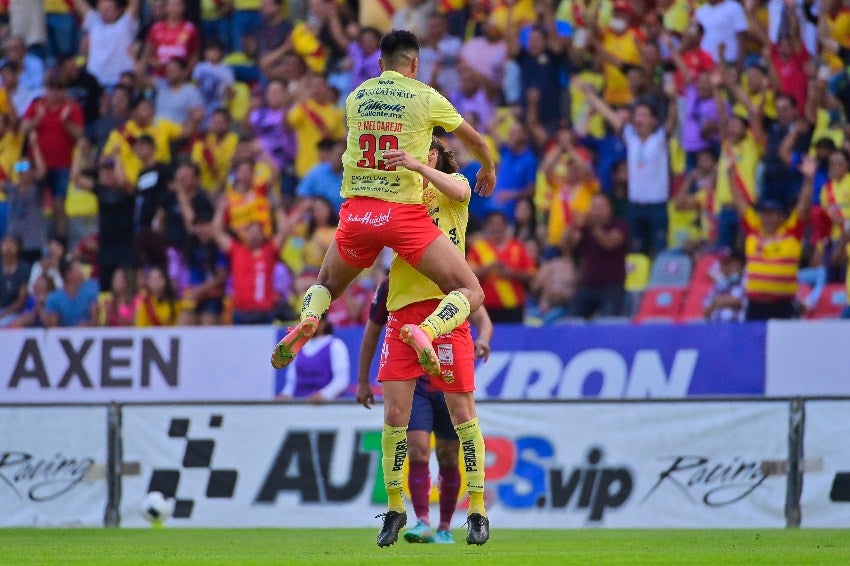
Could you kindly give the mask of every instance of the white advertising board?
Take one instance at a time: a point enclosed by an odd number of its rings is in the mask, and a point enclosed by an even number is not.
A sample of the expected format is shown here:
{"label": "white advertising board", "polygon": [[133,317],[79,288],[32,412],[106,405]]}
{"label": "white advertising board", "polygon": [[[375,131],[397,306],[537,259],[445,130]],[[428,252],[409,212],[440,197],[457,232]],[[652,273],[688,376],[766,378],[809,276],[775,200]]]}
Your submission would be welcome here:
{"label": "white advertising board", "polygon": [[767,326],[766,355],[766,395],[771,397],[790,396],[850,396],[850,371],[850,324],[843,320],[824,320],[820,321],[770,321]]}
{"label": "white advertising board", "polygon": [[804,471],[801,504],[801,526],[806,527],[843,528],[850,527],[850,445],[846,442],[850,435],[850,401],[808,401],[805,406],[804,454],[806,463],[813,463]]}
{"label": "white advertising board", "polygon": [[0,510],[0,527],[67,526],[97,527],[103,525],[107,499],[107,483],[105,477],[105,467],[107,448],[107,409],[93,407],[0,407]]}
{"label": "white advertising board", "polygon": [[45,331],[4,331],[0,347],[0,403],[69,403],[185,401],[270,400],[274,394],[274,372],[268,361],[271,349],[276,340],[274,326],[183,329],[175,328],[149,329],[61,329]]}
{"label": "white advertising board", "polygon": [[[487,447],[488,513],[494,528],[573,528],[589,526],[641,528],[784,527],[785,476],[764,476],[761,463],[786,459],[788,403],[696,403],[682,404],[479,404],[479,411]],[[386,508],[380,464],[381,412],[354,406],[285,405],[125,407],[123,421],[124,461],[139,463],[140,475],[123,477],[122,526],[143,526],[139,508],[146,491],[160,491],[177,499],[177,515],[168,523],[173,526],[251,527],[258,526],[305,527],[379,527],[375,515]],[[456,523],[463,523],[461,502]]]}

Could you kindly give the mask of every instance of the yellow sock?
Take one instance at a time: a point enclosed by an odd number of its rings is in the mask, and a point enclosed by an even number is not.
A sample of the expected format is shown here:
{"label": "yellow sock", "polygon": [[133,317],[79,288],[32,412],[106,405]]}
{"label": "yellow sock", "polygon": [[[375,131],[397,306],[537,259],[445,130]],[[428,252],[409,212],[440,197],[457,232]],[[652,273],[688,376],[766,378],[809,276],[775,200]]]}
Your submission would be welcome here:
{"label": "yellow sock", "polygon": [[484,488],[485,474],[484,470],[485,460],[485,444],[477,417],[454,427],[460,440],[462,459],[462,465],[465,471],[467,487],[470,497],[468,513],[478,513],[486,516],[484,501]]}
{"label": "yellow sock", "polygon": [[456,290],[449,293],[443,299],[432,314],[428,316],[420,326],[429,335],[432,340],[438,336],[448,333],[464,322],[470,313],[470,305],[468,299],[460,292]]}
{"label": "yellow sock", "polygon": [[388,507],[390,511],[405,512],[402,494],[404,479],[403,473],[404,463],[407,454],[407,427],[394,427],[384,424],[381,440],[382,452],[382,465],[385,487],[388,498]]}
{"label": "yellow sock", "polygon": [[310,287],[305,294],[302,305],[301,316],[302,320],[310,316],[321,318],[328,310],[332,299],[329,291],[326,287],[316,284]]}

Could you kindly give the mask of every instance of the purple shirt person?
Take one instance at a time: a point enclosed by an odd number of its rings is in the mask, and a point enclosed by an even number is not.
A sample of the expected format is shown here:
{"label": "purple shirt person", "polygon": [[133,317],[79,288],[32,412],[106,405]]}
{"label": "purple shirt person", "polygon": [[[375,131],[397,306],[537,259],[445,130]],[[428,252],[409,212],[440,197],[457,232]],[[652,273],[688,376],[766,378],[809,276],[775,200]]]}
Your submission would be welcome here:
{"label": "purple shirt person", "polygon": [[695,153],[705,149],[716,148],[719,143],[718,129],[719,121],[717,104],[713,96],[708,73],[701,73],[695,82],[685,87],[684,96],[685,110],[682,121],[682,134],[681,141],[683,149],[689,153]]}
{"label": "purple shirt person", "polygon": [[286,171],[293,164],[297,149],[295,135],[286,125],[286,114],[289,109],[285,106],[286,92],[284,85],[278,81],[271,81],[266,88],[265,97],[265,104],[249,113],[249,122],[264,151],[273,161],[280,171]]}
{"label": "purple shirt person", "polygon": [[329,322],[322,320],[315,337],[306,344],[296,360],[285,370],[278,371],[275,390],[278,399],[298,399],[318,403],[336,398],[346,390],[350,383],[350,356],[344,341],[332,335],[332,328]]}

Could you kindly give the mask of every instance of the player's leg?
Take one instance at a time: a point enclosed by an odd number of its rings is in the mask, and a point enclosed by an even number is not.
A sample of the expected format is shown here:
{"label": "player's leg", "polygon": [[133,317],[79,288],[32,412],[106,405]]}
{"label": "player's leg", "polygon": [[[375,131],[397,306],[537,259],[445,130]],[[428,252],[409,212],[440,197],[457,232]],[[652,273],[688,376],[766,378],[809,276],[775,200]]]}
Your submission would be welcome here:
{"label": "player's leg", "polygon": [[424,253],[415,265],[416,269],[433,281],[446,295],[432,313],[419,325],[407,325],[402,330],[402,339],[417,352],[423,368],[430,376],[438,377],[440,372],[439,361],[431,343],[436,337],[450,332],[465,321],[469,314],[479,308],[483,301],[483,291],[477,279],[460,251],[444,234],[440,233],[425,249]]}
{"label": "player's leg", "polygon": [[485,460],[486,456],[484,439],[475,410],[473,392],[466,392],[454,393],[446,392],[446,400],[460,443],[464,467],[466,474],[466,486],[469,493],[470,500],[468,512],[468,528],[467,543],[480,545],[485,543],[489,537],[489,522],[486,515],[484,500]]}
{"label": "player's leg", "polygon": [[443,394],[439,394],[439,404],[435,400],[434,413],[434,419],[435,449],[439,468],[440,518],[435,543],[448,544],[454,543],[450,530],[452,518],[456,509],[461,482],[461,478],[458,465],[459,441],[450,416]]}
{"label": "player's leg", "polygon": [[431,432],[433,428],[433,412],[430,399],[431,395],[427,390],[425,381],[421,378],[417,380],[413,396],[411,413],[407,429],[409,470],[408,471],[408,485],[411,501],[417,521],[416,525],[404,533],[405,540],[412,543],[416,542],[429,543],[434,541],[429,519],[431,482],[429,463],[431,450],[430,446]]}
{"label": "player's leg", "polygon": [[386,492],[388,497],[388,510],[384,517],[384,522],[376,540],[379,546],[388,546],[396,542],[399,530],[406,524],[406,514],[402,495],[404,462],[407,456],[407,427],[410,416],[414,389],[416,384],[416,379],[382,381],[384,400],[384,423],[381,440],[382,452],[382,467]]}
{"label": "player's leg", "polygon": [[335,240],[329,247],[323,260],[316,283],[309,288],[305,294],[302,305],[300,322],[288,332],[274,348],[271,363],[277,369],[283,368],[291,362],[303,346],[316,332],[319,321],[329,308],[331,301],[340,296],[355,277],[361,272],[362,268],[350,264],[343,260]]}

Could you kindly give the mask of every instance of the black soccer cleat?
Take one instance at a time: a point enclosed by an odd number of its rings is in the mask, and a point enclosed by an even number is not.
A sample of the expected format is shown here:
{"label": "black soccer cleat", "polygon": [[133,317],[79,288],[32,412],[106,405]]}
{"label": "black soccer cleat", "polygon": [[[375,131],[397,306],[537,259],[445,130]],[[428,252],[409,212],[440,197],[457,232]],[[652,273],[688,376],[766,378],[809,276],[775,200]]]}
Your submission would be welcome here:
{"label": "black soccer cleat", "polygon": [[473,513],[468,516],[467,521],[468,533],[466,538],[467,544],[483,545],[489,540],[489,519],[485,516],[478,513]]}
{"label": "black soccer cleat", "polygon": [[399,532],[406,524],[407,517],[405,512],[389,511],[375,517],[384,517],[383,525],[377,537],[377,545],[380,547],[386,547],[392,545],[397,541]]}

